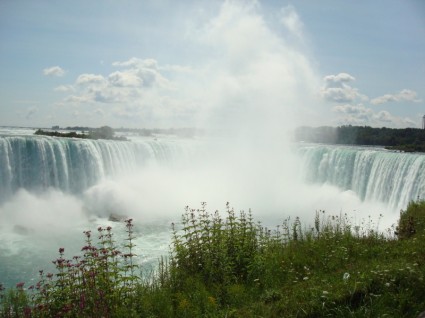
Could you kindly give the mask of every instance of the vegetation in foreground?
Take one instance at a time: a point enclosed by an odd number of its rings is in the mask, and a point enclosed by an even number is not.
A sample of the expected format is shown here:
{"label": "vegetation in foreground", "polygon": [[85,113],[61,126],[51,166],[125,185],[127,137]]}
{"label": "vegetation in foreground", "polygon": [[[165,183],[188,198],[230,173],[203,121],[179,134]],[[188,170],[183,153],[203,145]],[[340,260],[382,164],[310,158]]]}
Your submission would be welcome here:
{"label": "vegetation in foreground", "polygon": [[99,228],[96,241],[92,232],[85,232],[85,244],[81,255],[66,260],[63,247],[59,249],[59,258],[54,262],[58,271],[54,274],[40,272],[40,281],[35,285],[26,287],[24,283],[18,283],[15,289],[4,290],[0,286],[0,317],[257,317],[415,317],[425,309],[425,201],[411,202],[406,211],[401,212],[397,228],[381,234],[376,232],[376,227],[369,220],[357,225],[351,224],[346,215],[328,216],[322,211],[317,212],[311,227],[304,226],[299,219],[285,221],[272,231],[253,221],[252,213],[236,212],[228,205],[224,218],[219,212],[209,213],[204,203],[199,210],[186,209],[180,230],[173,226],[171,251],[168,260],[160,260],[156,273],[142,275],[134,254],[132,220],[126,220],[127,236],[121,253],[110,228]]}

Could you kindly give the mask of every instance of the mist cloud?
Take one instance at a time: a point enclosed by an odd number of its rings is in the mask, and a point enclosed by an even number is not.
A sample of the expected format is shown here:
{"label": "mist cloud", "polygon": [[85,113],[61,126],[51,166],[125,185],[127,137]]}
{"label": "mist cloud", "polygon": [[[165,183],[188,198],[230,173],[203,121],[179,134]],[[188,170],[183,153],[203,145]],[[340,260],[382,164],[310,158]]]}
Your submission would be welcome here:
{"label": "mist cloud", "polygon": [[303,24],[295,9],[292,5],[289,5],[281,9],[281,17],[280,21],[288,30],[294,34],[299,38],[303,38]]}
{"label": "mist cloud", "polygon": [[[189,65],[167,64],[152,58],[131,57],[127,60],[113,62],[112,66],[118,70],[107,74],[81,74],[77,79],[74,86],[76,92],[71,96],[65,97],[64,102],[69,103],[76,107],[85,107],[82,103],[90,105],[95,109],[100,108],[105,112],[105,118],[121,119],[128,124],[138,122],[140,126],[149,122],[171,126],[193,126],[228,127],[244,122],[246,126],[274,127],[292,125],[302,117],[310,117],[313,122],[320,112],[316,95],[320,85],[320,78],[315,72],[307,55],[301,50],[292,46],[264,20],[259,3],[255,1],[224,1],[217,15],[202,24],[189,24],[193,29],[189,33],[193,35],[190,43],[206,54],[193,57],[195,63]],[[301,36],[302,23],[294,7],[286,7],[282,9],[284,26]],[[317,111],[309,107],[316,103]]]}

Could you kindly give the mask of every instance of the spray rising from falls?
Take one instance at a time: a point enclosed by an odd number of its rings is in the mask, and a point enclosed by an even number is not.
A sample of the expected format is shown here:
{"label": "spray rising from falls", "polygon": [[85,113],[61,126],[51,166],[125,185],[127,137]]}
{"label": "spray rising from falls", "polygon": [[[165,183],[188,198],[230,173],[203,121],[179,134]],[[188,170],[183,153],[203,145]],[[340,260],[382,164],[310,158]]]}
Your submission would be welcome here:
{"label": "spray rising from falls", "polygon": [[[196,198],[195,202],[203,200],[202,194],[208,196],[219,187],[232,198],[216,197],[224,200],[233,198],[235,193],[256,192],[245,196],[262,196],[261,189],[267,187],[266,193],[276,192],[276,197],[290,195],[289,189],[283,179],[288,179],[288,174],[293,168],[283,169],[285,165],[295,165],[287,161],[288,155],[277,156],[288,152],[283,149],[274,153],[272,163],[268,152],[266,158],[260,156],[264,149],[258,146],[257,155],[253,152],[239,154],[240,158],[231,158],[231,153],[227,156],[214,156],[214,152],[220,151],[209,142],[199,139],[155,138],[142,138],[132,142],[81,140],[32,136],[9,136],[0,138],[0,202],[4,202],[11,198],[20,188],[39,193],[53,188],[69,194],[80,195],[85,192],[97,196],[97,204],[111,200],[111,191],[119,191],[120,183],[112,187],[104,180],[130,175],[126,183],[137,187],[147,193],[146,197],[153,201],[152,191],[160,192],[169,197],[169,192],[186,193],[187,200],[196,193],[195,188],[199,189],[200,196]],[[352,190],[361,201],[380,202],[395,210],[405,208],[410,200],[425,197],[425,156],[417,154],[406,154],[368,148],[315,145],[299,145],[295,154],[300,158],[301,166],[297,168],[303,181],[318,185],[332,185],[343,191]],[[159,178],[164,181],[158,185],[153,181]],[[237,169],[229,163],[239,161]],[[133,176],[143,169],[144,174]],[[243,156],[249,156],[248,162]],[[282,165],[282,171],[276,168]],[[127,188],[127,199],[130,192]],[[292,180],[292,186],[297,182]]]}

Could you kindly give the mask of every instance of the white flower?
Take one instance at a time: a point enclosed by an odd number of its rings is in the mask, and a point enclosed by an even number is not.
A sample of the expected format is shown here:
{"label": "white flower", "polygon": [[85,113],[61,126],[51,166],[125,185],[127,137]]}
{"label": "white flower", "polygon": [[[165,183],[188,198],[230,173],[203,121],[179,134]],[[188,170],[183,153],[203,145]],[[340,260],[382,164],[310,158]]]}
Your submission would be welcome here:
{"label": "white flower", "polygon": [[348,281],[349,277],[350,279],[350,275],[347,271],[345,274],[344,272],[343,279],[344,281]]}
{"label": "white flower", "polygon": [[307,276],[302,279],[304,280],[308,280],[309,278]]}

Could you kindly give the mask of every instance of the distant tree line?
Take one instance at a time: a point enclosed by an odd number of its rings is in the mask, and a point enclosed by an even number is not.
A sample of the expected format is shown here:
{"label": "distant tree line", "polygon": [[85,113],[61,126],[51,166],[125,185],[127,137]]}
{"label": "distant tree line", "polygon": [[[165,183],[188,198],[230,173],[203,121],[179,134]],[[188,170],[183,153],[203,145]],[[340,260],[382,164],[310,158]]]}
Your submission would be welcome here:
{"label": "distant tree line", "polygon": [[319,143],[358,145],[369,145],[384,146],[385,148],[409,152],[425,152],[425,130],[421,129],[413,128],[396,129],[383,127],[381,128],[374,128],[367,126],[353,126],[349,125],[347,126],[331,127],[327,126],[317,127],[298,127],[295,131],[295,141],[301,141]]}
{"label": "distant tree line", "polygon": [[[82,132],[78,133],[75,131],[67,132],[67,133],[55,131],[50,131],[39,129],[35,132],[35,135],[42,135],[60,137],[76,138],[87,139],[93,139],[97,140],[97,139],[120,140],[126,140],[128,139],[122,136],[118,137],[114,136],[115,132],[111,127],[107,126],[103,126],[99,128],[89,128],[87,133]],[[80,130],[79,128],[75,130]]]}
{"label": "distant tree line", "polygon": [[[169,135],[175,135],[181,137],[187,137],[200,136],[205,134],[205,131],[202,129],[186,127],[180,128],[126,128],[122,127],[120,128],[115,128],[114,131],[119,132],[130,133],[141,136],[152,136],[160,134]],[[95,131],[97,128],[88,127],[84,126],[70,126],[62,128],[56,125],[51,127],[51,131],[64,130],[68,130],[74,132],[79,131],[83,133],[86,131],[89,132]],[[78,136],[77,138],[83,138]],[[108,127],[107,125],[103,127]]]}

